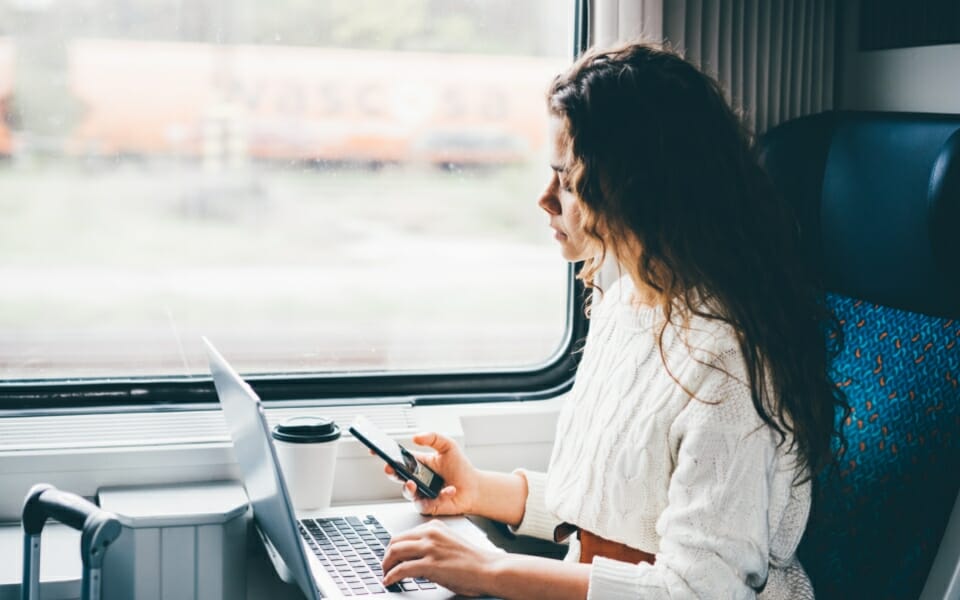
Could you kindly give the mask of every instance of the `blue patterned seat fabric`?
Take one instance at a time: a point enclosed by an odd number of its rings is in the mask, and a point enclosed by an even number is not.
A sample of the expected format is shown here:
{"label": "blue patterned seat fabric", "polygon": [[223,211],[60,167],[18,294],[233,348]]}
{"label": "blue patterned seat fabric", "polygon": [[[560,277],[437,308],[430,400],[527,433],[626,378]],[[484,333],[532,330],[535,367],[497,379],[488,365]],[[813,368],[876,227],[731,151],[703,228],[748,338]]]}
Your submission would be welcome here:
{"label": "blue patterned seat fabric", "polygon": [[854,413],[845,421],[846,449],[838,449],[839,465],[815,481],[813,511],[798,553],[815,586],[817,599],[886,598],[901,600],[919,597],[960,486],[960,320],[937,318],[831,294],[827,303],[842,323],[844,346],[834,362],[834,380],[846,393]]}

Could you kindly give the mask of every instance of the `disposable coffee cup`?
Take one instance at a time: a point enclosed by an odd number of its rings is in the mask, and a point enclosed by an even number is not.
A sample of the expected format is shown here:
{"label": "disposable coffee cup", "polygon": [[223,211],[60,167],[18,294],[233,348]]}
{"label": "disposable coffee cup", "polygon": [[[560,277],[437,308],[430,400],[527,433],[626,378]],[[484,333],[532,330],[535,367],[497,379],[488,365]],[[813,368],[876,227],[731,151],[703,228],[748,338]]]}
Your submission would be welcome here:
{"label": "disposable coffee cup", "polygon": [[291,418],[275,426],[272,431],[274,444],[288,490],[295,509],[301,511],[322,509],[330,507],[334,480],[338,444],[341,433],[338,425],[333,420],[323,417],[301,416]]}

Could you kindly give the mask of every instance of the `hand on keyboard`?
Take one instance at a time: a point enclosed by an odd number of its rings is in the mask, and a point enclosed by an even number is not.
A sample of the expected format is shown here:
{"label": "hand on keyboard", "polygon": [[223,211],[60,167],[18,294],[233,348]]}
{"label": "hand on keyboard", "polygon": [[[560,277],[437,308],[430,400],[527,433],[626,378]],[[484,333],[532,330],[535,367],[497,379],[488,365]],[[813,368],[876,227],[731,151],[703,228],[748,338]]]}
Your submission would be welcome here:
{"label": "hand on keyboard", "polygon": [[504,554],[500,551],[477,546],[440,521],[435,520],[393,537],[387,549],[383,562],[384,577],[383,584],[388,585],[414,578],[426,578],[460,594],[474,596],[483,594],[489,568]]}
{"label": "hand on keyboard", "polygon": [[384,573],[381,564],[391,538],[389,533],[372,515],[362,519],[356,516],[314,519],[302,519],[299,523],[300,532],[324,569],[345,596],[359,596],[376,595],[393,592],[437,589],[435,584],[423,578],[407,578],[384,587],[382,580]]}

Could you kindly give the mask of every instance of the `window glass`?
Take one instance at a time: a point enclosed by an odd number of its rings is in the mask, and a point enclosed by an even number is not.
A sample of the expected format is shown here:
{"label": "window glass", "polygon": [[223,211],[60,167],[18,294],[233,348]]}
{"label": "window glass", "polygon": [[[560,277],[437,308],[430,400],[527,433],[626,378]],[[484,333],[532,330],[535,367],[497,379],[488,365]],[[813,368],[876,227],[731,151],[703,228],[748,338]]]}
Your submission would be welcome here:
{"label": "window glass", "polygon": [[557,350],[566,332],[566,271],[535,200],[548,175],[544,95],[547,84],[571,59],[573,2],[493,0],[8,0],[0,9],[0,381],[204,374],[207,365],[199,338],[206,334],[244,374],[353,370],[470,370],[539,365]]}

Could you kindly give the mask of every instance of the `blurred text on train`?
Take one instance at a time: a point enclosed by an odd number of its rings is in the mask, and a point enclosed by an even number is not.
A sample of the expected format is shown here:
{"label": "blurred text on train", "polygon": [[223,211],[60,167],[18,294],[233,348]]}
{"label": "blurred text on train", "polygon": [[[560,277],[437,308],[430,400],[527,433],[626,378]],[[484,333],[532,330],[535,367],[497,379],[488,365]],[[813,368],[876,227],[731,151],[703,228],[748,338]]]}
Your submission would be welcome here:
{"label": "blurred text on train", "polygon": [[[370,164],[409,162],[469,164],[500,164],[524,161],[543,148],[545,137],[544,91],[551,77],[563,67],[557,60],[542,58],[314,48],[76,39],[65,47],[67,87],[75,116],[53,144],[59,152],[74,156],[152,156],[207,157],[212,154],[231,160],[255,159]],[[31,133],[19,130],[16,110],[22,99],[16,88],[17,49],[14,39],[0,39],[0,155],[13,156]]]}

